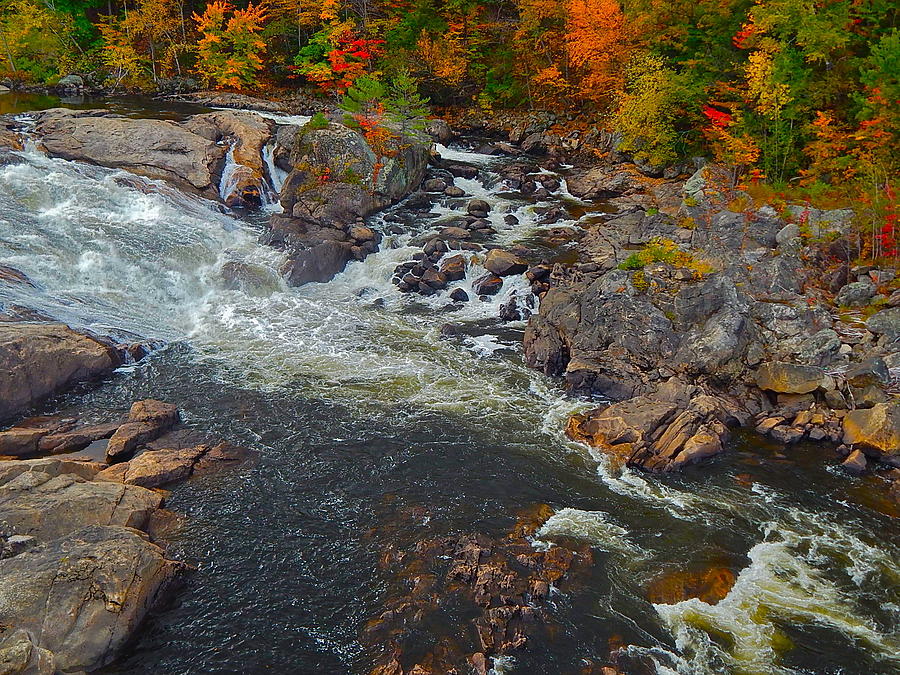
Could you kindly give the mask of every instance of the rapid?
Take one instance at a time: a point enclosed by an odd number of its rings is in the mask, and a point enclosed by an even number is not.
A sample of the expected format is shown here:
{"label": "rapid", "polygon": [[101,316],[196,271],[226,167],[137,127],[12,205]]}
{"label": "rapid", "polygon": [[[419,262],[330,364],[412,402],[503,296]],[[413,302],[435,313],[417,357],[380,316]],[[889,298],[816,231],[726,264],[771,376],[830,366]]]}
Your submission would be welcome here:
{"label": "rapid", "polygon": [[[384,216],[370,223],[385,235],[380,250],[328,283],[289,288],[280,277],[281,253],[259,243],[265,222],[132,174],[50,158],[28,146],[18,162],[0,166],[0,262],[25,272],[35,285],[0,286],[0,306],[20,305],[98,333],[165,343],[147,360],[121,368],[112,379],[49,402],[48,410],[117,409],[136,398],[150,396],[179,403],[190,426],[250,445],[260,453],[257,462],[231,474],[199,479],[174,488],[169,507],[187,516],[169,541],[174,555],[197,566],[173,602],[157,611],[128,652],[104,673],[368,673],[378,654],[360,639],[360,627],[377,612],[386,584],[376,565],[385,545],[464,531],[504,537],[521,513],[544,502],[556,511],[535,533],[535,548],[569,539],[586,542],[596,551],[590,571],[550,596],[555,636],[493,666],[498,673],[577,673],[585,662],[606,660],[612,645],[625,644],[620,663],[628,673],[690,674],[900,673],[900,543],[891,506],[874,501],[863,482],[838,472],[816,447],[800,445],[786,459],[779,449],[749,435],[735,438],[729,453],[705,467],[662,478],[611,469],[602,455],[564,437],[565,418],[590,403],[567,398],[555,381],[523,366],[520,346],[524,322],[500,323],[495,319],[503,302],[527,306],[528,286],[510,277],[492,300],[452,305],[445,291],[428,298],[401,294],[390,281],[395,267],[412,256],[415,241],[451,214],[447,206],[403,229]],[[470,196],[488,200],[499,243],[527,242],[541,231],[532,201],[503,189],[496,172],[497,159],[454,146],[441,154],[479,167],[479,178],[456,181]],[[736,578],[718,605],[679,597],[665,582],[685,572],[728,571]],[[480,270],[476,265],[459,285],[469,291]],[[548,203],[569,200],[564,183]],[[448,323],[463,327],[449,336],[440,329]]]}

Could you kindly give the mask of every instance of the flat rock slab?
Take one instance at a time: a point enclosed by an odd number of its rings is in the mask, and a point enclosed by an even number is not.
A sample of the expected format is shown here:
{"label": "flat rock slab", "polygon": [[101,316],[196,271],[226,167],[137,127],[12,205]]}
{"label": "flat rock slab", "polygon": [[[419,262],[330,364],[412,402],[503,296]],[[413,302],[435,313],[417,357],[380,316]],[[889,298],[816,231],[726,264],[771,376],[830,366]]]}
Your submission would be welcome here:
{"label": "flat rock slab", "polygon": [[[161,549],[148,541],[145,535],[130,528],[110,526],[92,526],[79,530],[0,563],[0,625],[13,627],[0,635],[0,661],[18,659],[18,663],[45,663],[52,654],[53,668],[2,671],[44,673],[94,670],[108,663],[132,634],[180,566],[166,559]],[[30,648],[22,634],[22,630],[32,637]]]}
{"label": "flat rock slab", "polygon": [[39,114],[35,130],[45,149],[51,156],[125,170],[154,179],[163,179],[202,192],[217,194],[217,185],[227,151],[213,140],[206,138],[171,121],[127,118],[111,116],[104,111],[76,111],[64,109],[52,109]]}
{"label": "flat rock slab", "polygon": [[97,476],[97,480],[117,482],[149,488],[156,488],[186,479],[198,473],[210,473],[239,464],[247,459],[250,454],[248,449],[226,443],[220,443],[214,446],[204,445],[155,449],[149,449],[128,462],[118,463],[100,472]]}
{"label": "flat rock slab", "polygon": [[[55,474],[42,472],[39,467],[10,476],[7,471],[7,479],[0,487],[0,526],[6,534],[32,535],[41,543],[69,534],[88,525],[118,525],[143,529],[153,511],[163,504],[163,494],[137,486],[116,484],[103,481],[90,481],[78,475],[67,473]],[[17,462],[0,462],[0,475],[4,475],[4,465]]]}

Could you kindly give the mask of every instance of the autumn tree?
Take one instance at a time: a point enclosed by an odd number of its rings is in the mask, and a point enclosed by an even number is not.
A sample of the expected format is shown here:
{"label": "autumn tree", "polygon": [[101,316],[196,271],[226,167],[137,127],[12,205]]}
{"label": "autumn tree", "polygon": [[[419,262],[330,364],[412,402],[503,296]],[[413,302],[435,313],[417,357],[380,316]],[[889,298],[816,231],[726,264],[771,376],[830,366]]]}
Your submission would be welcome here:
{"label": "autumn tree", "polygon": [[196,71],[205,83],[220,87],[242,89],[256,84],[257,74],[263,67],[262,55],[265,51],[266,44],[259,35],[267,15],[265,5],[261,3],[256,5],[249,4],[245,10],[235,9],[225,0],[215,0],[208,4],[202,15],[194,14],[193,18],[201,37],[196,47],[198,61]]}
{"label": "autumn tree", "polygon": [[625,31],[625,20],[617,0],[568,0],[566,6],[566,26],[565,39],[566,53],[571,65],[580,72],[578,92],[582,99],[597,102],[610,102],[622,88],[622,71],[629,51]]}

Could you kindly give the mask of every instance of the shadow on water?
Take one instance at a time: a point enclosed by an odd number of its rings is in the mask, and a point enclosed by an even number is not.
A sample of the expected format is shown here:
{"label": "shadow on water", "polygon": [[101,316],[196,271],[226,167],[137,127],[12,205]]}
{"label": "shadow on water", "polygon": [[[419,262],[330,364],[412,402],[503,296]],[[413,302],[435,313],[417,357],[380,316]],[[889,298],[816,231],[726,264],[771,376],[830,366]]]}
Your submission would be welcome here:
{"label": "shadow on water", "polygon": [[181,121],[192,115],[211,111],[211,108],[189,103],[182,103],[164,100],[154,101],[149,106],[147,99],[135,96],[94,97],[81,95],[61,95],[11,91],[0,95],[0,115],[17,114],[60,107],[82,110],[102,108],[126,117],[150,119],[166,119],[176,121]]}

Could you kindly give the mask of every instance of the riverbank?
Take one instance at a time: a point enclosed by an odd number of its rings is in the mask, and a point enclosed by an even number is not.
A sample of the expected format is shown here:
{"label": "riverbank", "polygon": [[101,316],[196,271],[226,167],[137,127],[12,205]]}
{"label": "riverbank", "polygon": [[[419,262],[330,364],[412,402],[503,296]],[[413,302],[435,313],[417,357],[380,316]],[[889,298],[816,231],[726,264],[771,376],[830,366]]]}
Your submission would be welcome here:
{"label": "riverbank", "polygon": [[[723,268],[708,270],[653,260],[639,269],[616,269],[658,236],[675,238],[689,230],[692,256],[714,252],[702,228],[675,227],[660,214],[684,201],[682,178],[649,179],[626,165],[567,167],[526,154],[515,157],[491,139],[473,139],[476,151],[446,145],[421,178],[423,187],[381,216],[354,215],[317,230],[346,234],[348,257],[330,282],[288,289],[279,278],[293,254],[257,244],[272,241],[266,213],[249,210],[243,222],[217,211],[226,160],[210,169],[208,203],[167,191],[160,182],[32,154],[4,169],[5,180],[39,217],[27,222],[38,238],[10,255],[34,284],[4,287],[4,307],[11,297],[63,313],[69,323],[100,322],[172,344],[102,383],[60,400],[76,405],[126,406],[140,394],[179,403],[194,426],[224,425],[237,441],[260,448],[262,467],[184,486],[175,495],[197,523],[169,539],[175,553],[213,551],[190,586],[185,607],[163,612],[163,633],[152,633],[111,672],[197,672],[212,665],[253,671],[274,665],[303,671],[404,672],[464,663],[485,669],[513,658],[513,668],[609,669],[632,672],[664,666],[690,672],[788,663],[808,658],[802,629],[787,650],[750,616],[764,601],[765,587],[753,584],[790,558],[798,573],[814,567],[821,576],[818,597],[843,588],[844,566],[803,551],[808,537],[876,550],[856,588],[880,586],[891,543],[869,537],[891,520],[860,504],[878,502],[878,482],[826,472],[822,454],[809,446],[817,420],[809,419],[795,445],[764,445],[715,427],[721,405],[746,409],[748,400],[772,417],[780,400],[762,392],[750,366],[698,376],[659,348],[693,343],[731,299],[756,322],[785,328],[772,339],[755,338],[764,350],[809,330],[811,319],[758,314],[769,305],[790,307],[798,298],[759,299],[755,279],[736,275],[747,245],[726,249]],[[564,383],[576,394],[613,398],[607,382],[622,388],[621,398],[669,405],[659,425],[699,421],[679,451],[706,426],[728,452],[700,469],[659,480],[632,472],[622,443],[567,444],[560,432],[574,411],[573,435],[625,416],[614,405],[591,413],[584,403],[560,396],[553,379],[521,364],[544,354],[554,356]],[[758,258],[760,278],[805,262],[776,237],[789,223],[770,223],[752,235],[776,244]],[[229,146],[222,115],[171,123],[197,137],[206,158]],[[867,610],[853,606],[851,591],[832,597],[830,629],[840,634]],[[724,627],[745,647],[721,650],[696,630],[705,620]],[[97,115],[52,115],[35,120],[37,129],[103,123]],[[891,641],[876,628],[859,637],[867,646],[853,657],[879,660]],[[258,141],[258,194],[272,187],[264,137]],[[70,234],[86,226],[105,249],[102,258]],[[319,161],[314,150],[283,153],[272,147],[273,163],[298,160]],[[362,226],[378,235],[380,245],[362,252],[363,239],[349,234]],[[532,541],[543,541],[555,557],[585,559],[573,567],[546,559]],[[230,642],[227,636],[244,617],[249,642]],[[794,495],[789,487],[806,475],[813,493]],[[524,555],[524,576],[489,587],[486,577],[520,574]],[[648,324],[653,339],[629,343],[642,332],[620,329]],[[479,613],[480,619],[451,617],[458,603]],[[884,346],[862,339],[854,360]],[[556,589],[547,594],[524,583],[531,575]],[[325,242],[293,239],[289,244],[304,252]],[[628,418],[623,433],[654,433]],[[798,400],[821,408],[826,391]],[[793,605],[771,609],[777,617],[797,615]],[[866,492],[839,506],[857,482]],[[281,122],[263,125],[277,144]],[[540,340],[556,331],[559,352]],[[604,445],[626,456],[617,467]],[[788,578],[779,595],[799,592]],[[71,201],[41,192],[58,187]],[[52,176],[50,187],[38,187],[37,176]],[[605,354],[572,353],[583,345]],[[775,527],[760,540],[761,523]],[[197,646],[187,656],[176,644]],[[262,656],[251,643],[270,645]],[[831,431],[833,416],[818,426]]]}

